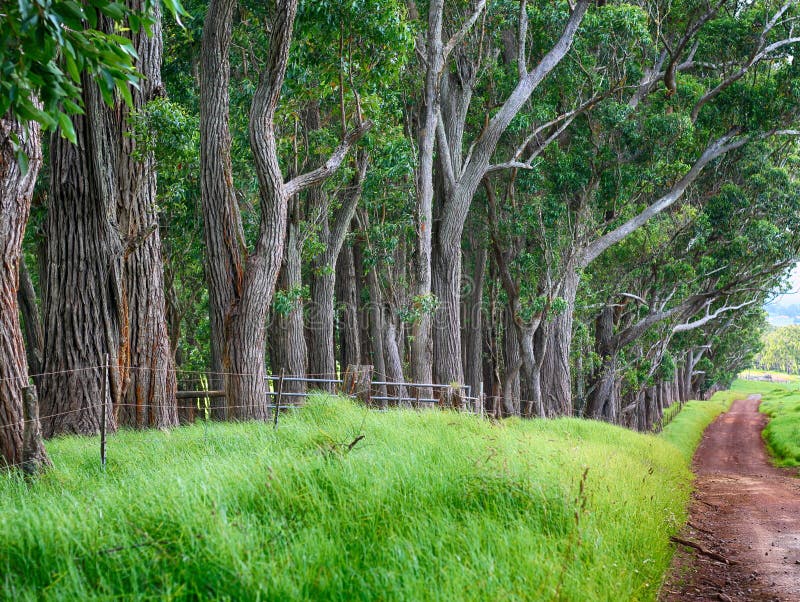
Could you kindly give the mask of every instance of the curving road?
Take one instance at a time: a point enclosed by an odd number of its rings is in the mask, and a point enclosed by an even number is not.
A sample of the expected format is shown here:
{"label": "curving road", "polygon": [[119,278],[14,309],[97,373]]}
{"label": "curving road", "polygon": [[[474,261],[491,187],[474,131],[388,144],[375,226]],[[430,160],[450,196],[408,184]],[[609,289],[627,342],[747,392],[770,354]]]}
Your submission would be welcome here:
{"label": "curving road", "polygon": [[660,600],[667,602],[687,600],[714,600],[726,602],[800,601],[800,482],[791,471],[776,468],[771,464],[761,436],[768,417],[758,412],[761,397],[756,395],[733,403],[729,411],[717,418],[706,431],[694,458],[694,471],[698,476],[690,510],[690,521],[679,538],[698,544],[700,549],[679,544],[671,574],[662,588]]}

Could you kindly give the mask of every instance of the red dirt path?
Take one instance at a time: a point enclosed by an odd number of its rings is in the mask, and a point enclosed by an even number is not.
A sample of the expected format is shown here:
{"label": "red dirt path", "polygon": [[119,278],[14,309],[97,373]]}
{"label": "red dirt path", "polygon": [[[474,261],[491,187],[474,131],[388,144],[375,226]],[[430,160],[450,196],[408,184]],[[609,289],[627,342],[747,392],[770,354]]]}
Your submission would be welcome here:
{"label": "red dirt path", "polygon": [[[695,455],[693,468],[698,477],[690,511],[690,520],[680,537],[698,544],[712,555],[678,544],[671,573],[661,591],[660,601],[708,600],[760,602],[765,601],[800,601],[800,479],[794,477],[792,471],[776,468],[771,464],[761,436],[768,417],[758,412],[760,395],[733,402],[731,409],[709,426]],[[721,555],[728,563],[713,559],[714,553]]]}

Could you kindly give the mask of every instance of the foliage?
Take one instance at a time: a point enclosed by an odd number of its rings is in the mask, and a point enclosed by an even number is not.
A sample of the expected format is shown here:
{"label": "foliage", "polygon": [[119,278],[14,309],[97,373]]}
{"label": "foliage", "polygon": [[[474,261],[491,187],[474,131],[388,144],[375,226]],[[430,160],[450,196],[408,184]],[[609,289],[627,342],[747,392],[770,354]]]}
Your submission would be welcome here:
{"label": "foliage", "polygon": [[[50,131],[60,128],[62,135],[73,142],[77,141],[69,115],[82,113],[81,89],[89,79],[95,81],[106,103],[113,106],[116,92],[120,94],[128,104],[132,104],[129,86],[136,86],[138,79],[134,66],[137,56],[129,38],[118,34],[124,26],[135,32],[150,25],[150,7],[141,13],[129,9],[126,4],[110,0],[93,0],[87,4],[73,1],[19,0],[3,4],[3,26],[0,31],[0,115],[8,115],[22,123],[37,122]],[[164,4],[177,17],[184,12],[178,0],[165,0]]]}

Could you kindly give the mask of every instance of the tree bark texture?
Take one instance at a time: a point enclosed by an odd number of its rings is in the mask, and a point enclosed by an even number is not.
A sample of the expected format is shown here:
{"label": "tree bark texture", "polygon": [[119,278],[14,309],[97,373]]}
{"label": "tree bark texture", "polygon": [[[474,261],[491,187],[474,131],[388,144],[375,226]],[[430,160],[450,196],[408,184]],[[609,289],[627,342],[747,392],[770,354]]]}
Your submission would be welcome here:
{"label": "tree bark texture", "polygon": [[[308,356],[304,328],[304,302],[298,295],[288,313],[284,315],[273,311],[275,336],[273,373],[277,373],[282,370],[288,376],[304,378],[307,374]],[[299,224],[292,220],[288,225],[287,242],[284,251],[284,262],[278,278],[278,288],[288,291],[298,292],[302,287],[301,252],[299,237]],[[306,382],[295,381],[284,381],[284,392],[295,393],[306,392]]]}
{"label": "tree bark texture", "polygon": [[[228,55],[231,41],[233,13],[236,5],[236,0],[211,0],[204,24],[201,45],[200,130],[201,192],[206,252],[206,277],[208,281],[212,360],[212,372],[222,372],[225,368],[223,361],[225,349],[225,326],[227,314],[242,289],[246,251],[240,214],[234,192],[231,156],[231,139],[229,125],[230,87],[230,64]],[[218,374],[211,374],[217,377],[211,384],[221,388],[224,379]],[[233,403],[229,397],[228,404]]]}
{"label": "tree bark texture", "polygon": [[[18,122],[0,116],[0,263],[0,369],[0,463],[19,465],[23,460],[23,389],[28,386],[28,366],[23,336],[19,319],[18,295],[19,271],[23,237],[29,214],[33,190],[42,162],[40,130],[37,124],[31,123],[26,131]],[[11,136],[16,136],[28,159],[28,170],[23,172],[15,157]]]}
{"label": "tree bark texture", "polygon": [[[45,228],[47,240],[45,286],[43,293],[43,321],[45,336],[43,371],[52,374],[43,379],[40,397],[43,432],[46,438],[61,433],[96,434],[100,431],[101,419],[103,365],[107,356],[110,363],[110,400],[119,403],[129,355],[128,341],[123,338],[127,309],[122,287],[123,246],[117,221],[118,192],[113,171],[116,164],[117,139],[111,113],[103,103],[96,85],[85,77],[83,83],[86,114],[72,118],[78,142],[74,145],[55,134],[51,140],[51,172],[48,214]],[[116,428],[114,412],[107,412],[107,426],[110,431]]]}
{"label": "tree bark texture", "polygon": [[[42,373],[42,362],[44,343],[44,336],[36,293],[30,273],[23,255],[20,255],[19,268],[19,285],[17,297],[24,327],[26,354],[29,370],[32,375],[36,375]],[[40,378],[37,382],[37,386],[41,386]]]}
{"label": "tree bark texture", "polygon": [[338,257],[336,266],[337,276],[335,284],[337,301],[340,307],[339,332],[340,366],[357,365],[361,363],[361,341],[359,319],[359,299],[352,245],[344,245]]}
{"label": "tree bark texture", "polygon": [[[167,324],[162,248],[157,216],[157,171],[152,153],[140,159],[135,156],[137,148],[134,138],[123,133],[119,138],[122,148],[119,158],[118,180],[120,189],[119,224],[125,247],[123,259],[123,293],[127,300],[125,307],[127,311],[123,324],[128,331],[125,337],[128,341],[130,373],[117,414],[119,424],[136,427],[168,427],[177,425],[176,377]],[[134,110],[142,111],[149,102],[164,94],[161,79],[162,45],[160,3],[154,3],[150,36],[143,30],[130,35],[138,55],[137,68],[143,76],[138,88],[131,88]],[[128,0],[132,10],[145,10],[150,0]],[[122,105],[121,125],[124,129],[128,110]]]}

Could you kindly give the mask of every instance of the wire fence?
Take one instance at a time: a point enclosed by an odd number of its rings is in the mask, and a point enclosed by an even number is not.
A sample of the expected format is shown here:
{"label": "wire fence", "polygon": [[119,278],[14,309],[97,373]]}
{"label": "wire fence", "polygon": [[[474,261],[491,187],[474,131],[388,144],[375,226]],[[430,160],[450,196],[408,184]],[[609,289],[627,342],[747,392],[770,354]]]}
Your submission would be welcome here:
{"label": "wire fence", "polygon": [[[240,378],[263,377],[266,381],[265,399],[262,407],[270,412],[298,409],[311,396],[321,392],[342,395],[363,401],[375,409],[381,410],[395,406],[415,407],[419,408],[443,406],[444,392],[455,392],[461,409],[480,412],[479,399],[470,395],[470,387],[465,385],[445,385],[434,383],[417,383],[391,379],[384,374],[374,373],[379,379],[370,378],[364,390],[348,389],[347,374],[328,373],[295,375],[236,372],[219,372],[133,366],[118,366],[111,364],[97,364],[73,369],[44,372],[17,377],[0,378],[0,385],[16,382],[21,390],[34,384],[41,385],[45,379],[79,376],[84,377],[87,372],[96,371],[98,378],[108,378],[107,372],[122,374],[138,371],[175,375],[177,384],[175,407],[182,422],[193,422],[199,413],[209,410],[235,414],[237,410],[254,409],[252,404],[242,405],[227,403],[218,406],[202,405],[200,401],[226,397],[225,390],[207,388],[209,376],[228,378],[236,377]],[[37,416],[40,423],[68,415],[83,412],[95,412],[103,408],[102,401],[83,403],[80,406]],[[127,403],[122,400],[110,401],[111,394],[106,392],[106,403],[112,413],[123,408],[133,408],[146,412],[152,408],[153,404]],[[21,429],[38,419],[20,419],[0,426],[0,431],[8,429]],[[419,393],[430,390],[435,396],[426,396]],[[294,389],[283,390],[286,384],[296,385]],[[194,399],[197,403],[185,403]],[[378,394],[385,390],[387,394]]]}
{"label": "wire fence", "polygon": [[[0,378],[0,388],[16,381],[20,390],[44,385],[45,379],[86,378],[86,372],[96,371],[103,380],[103,387],[97,401],[84,401],[78,406],[38,416],[38,408],[31,419],[21,415],[19,419],[0,426],[0,433],[9,429],[25,430],[29,424],[35,429],[61,417],[82,412],[91,414],[90,423],[97,423],[95,432],[101,432],[102,461],[105,466],[105,433],[108,428],[117,426],[117,417],[124,408],[132,408],[137,416],[151,416],[158,403],[131,403],[120,397],[115,400],[108,383],[111,372],[117,376],[141,371],[174,375],[177,384],[176,399],[164,403],[175,409],[180,423],[193,423],[199,418],[210,419],[246,418],[255,414],[270,418],[277,427],[279,412],[295,410],[303,406],[307,398],[320,392],[346,396],[360,401],[371,410],[384,411],[392,407],[453,409],[477,414],[482,417],[500,418],[505,408],[503,396],[485,396],[482,390],[475,396],[468,385],[411,382],[392,378],[376,371],[370,366],[350,366],[342,373],[292,375],[280,374],[221,372],[116,365],[105,363],[66,370],[50,371],[22,377]],[[230,403],[224,390],[207,388],[211,376],[221,380],[236,378],[264,378],[265,384],[263,405]],[[653,424],[653,431],[659,432],[683,409],[683,403],[676,401]],[[515,399],[514,403],[519,409],[535,407],[531,400]],[[11,468],[25,463],[7,463],[3,465]],[[223,399],[222,403],[212,404],[211,399]],[[123,419],[120,426],[126,426],[130,419]],[[75,403],[73,399],[64,403]]]}

